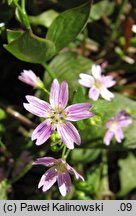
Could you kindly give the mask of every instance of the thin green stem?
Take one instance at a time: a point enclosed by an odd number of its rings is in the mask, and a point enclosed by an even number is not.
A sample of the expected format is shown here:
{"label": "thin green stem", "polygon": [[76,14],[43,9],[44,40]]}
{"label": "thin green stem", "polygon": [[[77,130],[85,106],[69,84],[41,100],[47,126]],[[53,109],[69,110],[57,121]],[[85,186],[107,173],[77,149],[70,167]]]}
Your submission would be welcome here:
{"label": "thin green stem", "polygon": [[68,149],[65,155],[65,160],[66,160],[70,152],[70,149]]}
{"label": "thin green stem", "polygon": [[54,79],[56,78],[56,74],[55,74],[53,70],[52,72],[52,69],[45,63],[42,64],[45,69],[53,80]]}
{"label": "thin green stem", "polygon": [[22,0],[21,2],[22,10],[26,12],[25,9],[25,0]]}
{"label": "thin green stem", "polygon": [[21,6],[17,3],[19,2],[14,1],[14,4],[17,8],[20,14],[21,20],[27,29],[31,29],[31,28],[27,14],[25,8],[25,0],[21,0]]}
{"label": "thin green stem", "polygon": [[62,160],[65,160],[65,158],[66,146],[64,145],[62,153]]}
{"label": "thin green stem", "polygon": [[44,87],[40,87],[41,90],[47,94],[50,95],[50,92]]}

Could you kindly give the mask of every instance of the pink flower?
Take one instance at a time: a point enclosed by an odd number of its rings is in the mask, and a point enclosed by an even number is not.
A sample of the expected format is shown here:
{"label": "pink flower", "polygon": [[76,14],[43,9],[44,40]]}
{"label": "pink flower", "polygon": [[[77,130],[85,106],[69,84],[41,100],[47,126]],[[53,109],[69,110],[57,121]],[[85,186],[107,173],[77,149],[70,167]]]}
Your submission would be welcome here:
{"label": "pink flower", "polygon": [[26,98],[29,103],[24,103],[24,105],[25,109],[35,115],[40,117],[44,117],[46,120],[43,122],[33,131],[32,136],[32,140],[33,140],[37,139],[36,144],[39,145],[43,144],[51,135],[56,129],[60,138],[67,147],[67,148],[72,149],[74,148],[74,142],[78,145],[82,144],[81,143],[81,139],[79,134],[77,130],[74,126],[70,121],[77,121],[82,119],[86,119],[92,117],[94,114],[88,110],[91,106],[91,104],[89,103],[84,103],[76,104],[69,106],[66,109],[66,106],[68,102],[68,85],[66,81],[63,81],[61,85],[60,86],[57,79],[55,79],[52,84],[50,94],[50,104],[44,101],[33,96],[26,96]]}
{"label": "pink flower", "polygon": [[66,192],[70,193],[71,191],[71,179],[69,173],[75,175],[76,179],[80,179],[84,180],[84,178],[74,169],[67,163],[61,159],[55,159],[51,157],[44,157],[36,160],[37,161],[32,164],[37,165],[43,165],[47,167],[50,167],[44,174],[41,178],[41,179],[38,185],[38,188],[42,187],[42,191],[45,192],[51,188],[53,184],[57,181],[59,189],[60,192],[62,196],[66,196]]}
{"label": "pink flower", "polygon": [[23,70],[23,73],[22,71],[20,76],[18,76],[18,78],[19,80],[33,87],[35,87],[39,85],[39,79],[32,70]]}
{"label": "pink flower", "polygon": [[123,130],[122,132],[122,127],[128,126],[128,125],[132,123],[132,119],[129,115],[129,114],[124,111],[120,111],[122,112],[119,112],[116,116],[112,118],[107,122],[106,126],[108,129],[107,133],[105,135],[104,139],[104,143],[107,145],[109,145],[113,136],[115,136],[115,140],[116,139],[118,143],[120,143],[124,137]]}
{"label": "pink flower", "polygon": [[107,88],[112,87],[116,83],[112,78],[111,76],[107,76],[101,75],[102,70],[100,66],[98,65],[93,65],[92,68],[92,75],[84,74],[82,73],[78,76],[80,76],[79,83],[83,86],[90,88],[89,93],[89,98],[90,98],[96,101],[99,97],[100,95],[106,100],[110,101],[114,96]]}

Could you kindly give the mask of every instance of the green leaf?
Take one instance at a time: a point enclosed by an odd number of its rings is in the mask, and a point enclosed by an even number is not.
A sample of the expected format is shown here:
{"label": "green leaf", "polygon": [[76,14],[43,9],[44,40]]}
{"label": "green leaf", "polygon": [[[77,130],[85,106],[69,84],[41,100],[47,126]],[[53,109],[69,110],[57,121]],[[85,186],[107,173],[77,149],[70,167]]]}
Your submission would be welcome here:
{"label": "green leaf", "polygon": [[[50,59],[55,53],[55,48],[54,44],[50,41],[49,40],[40,38],[36,36],[30,31],[26,31],[19,37],[15,40],[11,40],[13,41],[7,45],[4,45],[5,48],[12,54],[17,58],[23,61],[29,62],[32,63],[41,63],[41,64]],[[14,35],[15,37],[15,34]]]}
{"label": "green leaf", "polygon": [[49,28],[52,23],[59,14],[59,13],[54,10],[50,10],[46,11],[37,16],[29,16],[29,20],[32,25],[39,25],[43,26],[47,28]]}
{"label": "green leaf", "polygon": [[136,157],[131,153],[129,153],[128,157],[124,159],[120,159],[119,162],[120,172],[119,172],[121,188],[118,194],[120,196],[124,196],[128,194],[129,192],[135,188],[136,188],[136,174],[135,170],[136,166]]}
{"label": "green leaf", "polygon": [[104,0],[102,1],[101,1],[93,5],[92,6],[91,12],[90,14],[90,18],[93,20],[98,20],[104,16],[108,16],[112,14],[114,10],[115,4],[114,2],[109,2],[108,0]]}
{"label": "green leaf", "polygon": [[75,149],[75,150],[71,152],[71,158],[74,163],[82,163],[80,162],[84,163],[88,163],[93,161],[97,159],[100,154],[100,149],[86,149],[88,150],[84,149]]}
{"label": "green leaf", "polygon": [[11,42],[16,40],[25,32],[21,31],[9,30],[8,30],[7,31],[7,37],[8,43],[12,43]]}
{"label": "green leaf", "polygon": [[[90,70],[92,63],[93,62],[83,56],[76,54],[78,53],[70,52],[65,52],[67,53],[62,53],[58,55],[51,61],[50,66],[51,68],[54,72],[59,80],[60,81],[67,80],[69,84],[69,86],[73,89],[77,88],[78,85],[79,73],[83,72],[87,72]],[[51,82],[50,77],[49,77],[46,72],[45,78],[45,82],[46,84]]]}
{"label": "green leaf", "polygon": [[76,38],[77,36],[85,26],[89,17],[91,5],[89,0],[89,2],[84,4],[80,6],[66,11],[60,14],[54,21],[48,30],[47,35],[47,39],[53,41],[56,47],[56,50],[57,52],[66,46]]}

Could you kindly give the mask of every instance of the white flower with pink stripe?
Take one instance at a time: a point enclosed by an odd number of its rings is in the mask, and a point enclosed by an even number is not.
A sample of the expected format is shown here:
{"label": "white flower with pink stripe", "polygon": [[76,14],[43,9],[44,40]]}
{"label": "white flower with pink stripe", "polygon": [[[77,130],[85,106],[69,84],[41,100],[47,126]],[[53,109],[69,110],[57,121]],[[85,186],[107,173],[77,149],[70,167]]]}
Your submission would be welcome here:
{"label": "white flower with pink stripe", "polygon": [[102,69],[100,65],[93,65],[92,68],[92,75],[82,73],[78,76],[80,77],[79,82],[82,86],[89,88],[90,88],[88,96],[92,99],[96,101],[99,97],[101,95],[104,99],[109,101],[114,97],[113,93],[112,93],[107,89],[111,87],[117,83],[113,80],[112,76],[107,76],[101,75],[102,71]]}

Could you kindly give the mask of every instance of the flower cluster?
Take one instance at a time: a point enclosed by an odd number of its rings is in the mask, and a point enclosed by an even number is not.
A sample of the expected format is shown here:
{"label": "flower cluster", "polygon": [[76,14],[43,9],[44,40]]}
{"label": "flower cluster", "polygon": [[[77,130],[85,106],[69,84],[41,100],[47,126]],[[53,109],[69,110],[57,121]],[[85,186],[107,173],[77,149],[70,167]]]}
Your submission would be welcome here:
{"label": "flower cluster", "polygon": [[[33,164],[36,165],[42,165],[50,168],[43,174],[39,183],[38,188],[42,187],[43,193],[50,189],[55,182],[59,183],[58,184],[59,190],[62,196],[65,196],[67,192],[70,193],[71,191],[71,179],[69,174],[75,175],[76,179],[84,180],[84,178],[73,168],[66,162],[66,159],[70,150],[74,149],[74,143],[79,146],[81,143],[81,138],[79,133],[75,126],[70,122],[75,122],[81,120],[90,118],[94,116],[94,113],[90,111],[91,106],[92,106],[90,102],[75,104],[67,106],[68,102],[68,83],[64,80],[60,85],[57,79],[54,79],[51,86],[50,93],[46,90],[42,81],[36,76],[34,72],[30,70],[28,71],[24,70],[18,78],[23,82],[35,88],[39,88],[43,90],[49,94],[49,103],[38,98],[34,96],[28,95],[26,97],[27,103],[23,104],[25,109],[36,116],[44,118],[45,120],[37,126],[33,132],[31,137],[32,141],[36,139],[36,145],[41,145],[47,141],[54,133],[56,130],[58,135],[60,143],[63,149],[62,158],[58,159],[51,157],[45,157],[37,159]],[[112,76],[108,76],[102,75],[102,68],[105,68],[98,65],[92,65],[92,75],[82,73],[78,76],[80,77],[79,82],[84,87],[90,88],[89,93],[89,98],[96,101],[100,96],[106,100],[110,101],[114,96],[108,89],[116,84],[115,80],[113,80]],[[107,131],[105,135],[103,140],[104,144],[109,145],[113,137],[120,143],[124,137],[122,127],[127,126],[132,123],[132,119],[128,113],[123,110],[110,119],[106,124]],[[66,153],[66,148],[68,149]]]}

